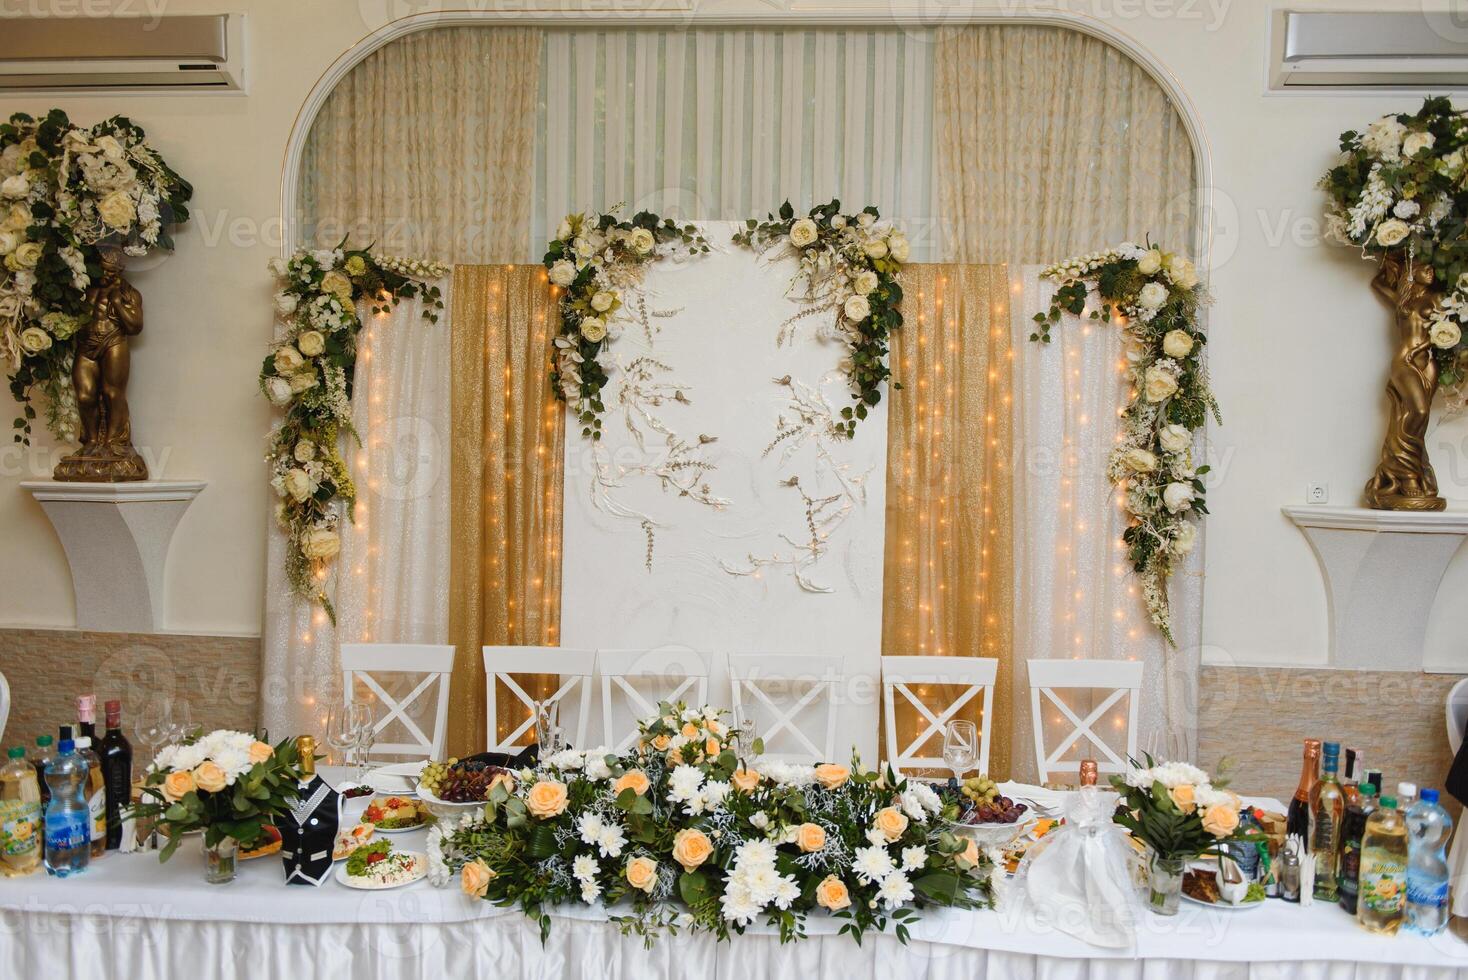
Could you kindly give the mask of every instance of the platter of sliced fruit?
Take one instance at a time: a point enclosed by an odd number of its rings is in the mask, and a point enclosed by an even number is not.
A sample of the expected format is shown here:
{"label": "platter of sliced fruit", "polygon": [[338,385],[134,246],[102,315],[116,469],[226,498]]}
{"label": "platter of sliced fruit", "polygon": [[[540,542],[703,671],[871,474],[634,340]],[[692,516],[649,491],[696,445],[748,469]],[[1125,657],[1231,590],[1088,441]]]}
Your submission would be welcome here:
{"label": "platter of sliced fruit", "polygon": [[504,784],[508,791],[514,791],[515,781],[513,774],[507,769],[475,759],[462,760],[451,758],[442,762],[434,761],[424,766],[417,788],[418,797],[434,815],[442,817],[454,816],[482,805],[489,800],[491,792],[496,785]]}

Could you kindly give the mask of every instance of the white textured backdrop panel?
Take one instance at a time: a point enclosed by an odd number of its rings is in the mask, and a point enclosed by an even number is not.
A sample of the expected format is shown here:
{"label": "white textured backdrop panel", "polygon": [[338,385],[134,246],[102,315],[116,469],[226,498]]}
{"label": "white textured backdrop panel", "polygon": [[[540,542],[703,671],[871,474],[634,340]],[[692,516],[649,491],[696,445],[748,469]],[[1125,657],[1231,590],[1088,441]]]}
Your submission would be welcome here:
{"label": "white textured backdrop panel", "polygon": [[[852,743],[875,760],[877,707],[874,693],[880,654],[887,419],[885,402],[858,426],[854,440],[831,437],[819,423],[770,447],[786,424],[823,403],[835,412],[852,403],[841,363],[847,348],[828,333],[830,311],[800,319],[781,346],[781,325],[806,307],[786,295],[797,266],[792,260],[770,261],[729,243],[731,226],[712,222],[703,226],[715,251],[684,263],[659,262],[643,283],[652,337],[636,320],[636,296],[627,296],[632,319],[622,319],[606,396],[605,435],[595,450],[568,419],[561,640],[564,646],[606,649],[684,649],[706,653],[711,669],[710,702],[730,703],[725,655],[736,652],[840,655],[847,678],[838,717],[838,756]],[[811,555],[806,498],[826,502],[815,518],[830,522],[819,556]],[[704,473],[689,466],[654,472],[675,459],[712,464]],[[696,497],[728,501],[718,508]]]}

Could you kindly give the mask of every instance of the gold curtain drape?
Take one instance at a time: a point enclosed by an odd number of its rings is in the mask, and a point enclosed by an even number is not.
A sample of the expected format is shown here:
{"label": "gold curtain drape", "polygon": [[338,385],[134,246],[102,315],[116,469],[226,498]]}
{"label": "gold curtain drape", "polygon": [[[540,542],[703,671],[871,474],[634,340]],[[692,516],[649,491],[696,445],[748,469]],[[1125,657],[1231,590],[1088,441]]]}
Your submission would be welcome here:
{"label": "gold curtain drape", "polygon": [[449,629],[456,651],[448,734],[449,751],[458,756],[481,750],[486,743],[486,688],[481,649],[484,645],[558,645],[560,610],[564,406],[554,398],[547,373],[558,306],[541,266],[460,266],[455,269],[452,350],[452,524]]}
{"label": "gold curtain drape", "polygon": [[373,52],[335,87],[314,123],[304,149],[299,211],[307,238],[331,248],[347,234],[362,243],[374,242],[383,252],[462,262],[499,262],[525,260],[532,210],[536,123],[543,31],[529,28],[450,27],[414,33]]}
{"label": "gold curtain drape", "polygon": [[1065,28],[1004,24],[939,31],[934,54],[934,148],[947,258],[970,262],[1046,264],[1147,234],[1171,247],[1193,250],[1195,185],[1193,147],[1182,120],[1165,91],[1138,63],[1103,40]]}
{"label": "gold curtain drape", "polygon": [[[983,656],[1000,660],[990,728],[990,774],[1001,777],[1009,771],[1012,666],[1012,516],[1010,488],[1011,430],[1011,365],[1008,272],[1003,265],[912,264],[904,271],[903,327],[893,335],[891,364],[902,389],[893,393],[889,405],[884,605],[882,648],[885,655]],[[904,746],[922,732],[921,715],[899,698],[896,702],[897,734]],[[917,689],[930,708],[948,705],[958,691]],[[920,749],[922,755],[941,756],[941,733]],[[981,703],[976,699],[957,715],[979,722]]]}

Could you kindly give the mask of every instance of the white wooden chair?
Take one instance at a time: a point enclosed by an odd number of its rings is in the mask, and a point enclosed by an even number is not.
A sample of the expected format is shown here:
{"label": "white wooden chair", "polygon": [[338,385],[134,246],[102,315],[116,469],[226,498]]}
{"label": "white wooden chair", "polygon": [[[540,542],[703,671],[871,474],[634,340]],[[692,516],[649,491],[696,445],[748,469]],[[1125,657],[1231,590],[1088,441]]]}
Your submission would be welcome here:
{"label": "white wooden chair", "polygon": [[[684,701],[690,706],[701,706],[707,702],[709,665],[703,654],[684,649],[658,649],[654,650],[602,650],[598,652],[598,670],[601,680],[602,714],[605,744],[615,753],[625,752],[637,738],[636,721],[655,714],[660,701]],[[629,730],[624,717],[630,712],[633,723]],[[619,700],[625,710],[618,713]]]}
{"label": "white wooden chair", "polygon": [[[767,758],[804,763],[838,761],[836,741],[839,692],[844,680],[844,659],[836,656],[759,654],[755,655],[730,655],[728,659],[733,708],[736,718],[746,716],[754,720],[756,736],[764,741]],[[800,725],[800,716],[811,717],[824,702],[825,709],[824,732]],[[791,752],[771,749],[776,737],[784,733],[784,741],[798,744],[802,750]],[[774,689],[785,689],[787,693],[771,694]],[[804,693],[796,695],[803,686]]]}
{"label": "white wooden chair", "polygon": [[[1468,721],[1468,678],[1464,678],[1455,683],[1448,693],[1446,700],[1446,721],[1450,753],[1455,756],[1461,746]],[[3,716],[0,716],[0,728],[3,728]]]}
{"label": "white wooden chair", "polygon": [[[881,660],[886,760],[899,772],[922,768],[947,767],[942,756],[921,756],[916,753],[935,735],[941,737],[949,720],[953,719],[964,706],[981,696],[981,718],[977,772],[988,773],[994,685],[999,663],[997,659],[960,656],[883,656]],[[899,742],[896,726],[896,697],[899,693],[927,722],[920,734],[904,748]],[[913,688],[927,685],[940,686],[964,685],[964,689],[937,714]]]}
{"label": "white wooden chair", "polygon": [[[367,751],[368,755],[403,755],[439,760],[443,755],[451,677],[455,650],[452,645],[379,643],[344,644],[340,651],[345,703],[354,701],[357,679],[377,698],[384,710],[374,725],[374,733],[382,733],[394,720],[399,723],[412,741],[393,743],[375,742]],[[389,693],[372,674],[399,673],[426,675],[404,696],[399,698]],[[437,701],[431,710],[433,719],[432,734],[428,734],[408,710],[435,687]]]}
{"label": "white wooden chair", "polygon": [[0,739],[3,739],[3,735],[7,725],[11,704],[11,692],[9,684],[4,674],[0,671]]}
{"label": "white wooden chair", "polygon": [[[1048,781],[1052,771],[1058,769],[1065,754],[1083,737],[1095,747],[1098,772],[1102,774],[1123,774],[1129,767],[1128,760],[1137,757],[1139,695],[1143,676],[1143,664],[1139,661],[1117,660],[1035,659],[1027,660],[1035,754],[1041,783]],[[1124,755],[1119,755],[1092,727],[1124,698],[1128,699]],[[1085,689],[1111,691],[1082,720],[1055,691]],[[1042,696],[1074,728],[1047,753],[1042,707]]]}
{"label": "white wooden chair", "polygon": [[[597,659],[596,651],[555,647],[523,646],[484,646],[482,650],[487,689],[487,744],[490,751],[514,754],[523,748],[516,743],[526,732],[534,729],[537,701],[514,679],[514,675],[554,674],[559,676],[559,687],[543,701],[558,705],[563,713],[568,705],[575,708],[575,730],[567,737],[571,747],[585,750],[593,680]],[[525,708],[526,718],[502,739],[496,736],[499,728],[497,682],[503,684]]]}

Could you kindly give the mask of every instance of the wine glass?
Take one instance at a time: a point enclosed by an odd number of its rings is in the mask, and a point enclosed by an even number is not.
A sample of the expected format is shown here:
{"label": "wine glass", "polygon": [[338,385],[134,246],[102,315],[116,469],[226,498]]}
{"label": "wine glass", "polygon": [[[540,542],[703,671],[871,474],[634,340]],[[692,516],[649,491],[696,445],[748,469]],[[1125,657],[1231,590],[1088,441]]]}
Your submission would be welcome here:
{"label": "wine glass", "polygon": [[537,756],[542,762],[555,755],[564,749],[564,733],[558,722],[559,712],[559,699],[537,702],[535,711],[537,744],[538,748]]}
{"label": "wine glass", "polygon": [[171,718],[169,742],[174,744],[183,743],[195,734],[196,729],[192,717],[190,704],[187,700],[177,699],[171,703]]}
{"label": "wine glass", "polygon": [[350,754],[357,744],[357,734],[354,728],[349,703],[336,703],[329,708],[325,722],[325,739],[328,746],[332,749],[334,761],[344,767],[351,765],[352,759]]}
{"label": "wine glass", "polygon": [[[144,700],[137,710],[137,718],[134,730],[135,736],[145,749],[146,755],[145,769],[151,767],[158,751],[171,737],[173,725],[170,700],[160,695],[155,695]],[[143,850],[156,850],[158,846],[156,823],[150,818],[139,817],[137,830]]]}
{"label": "wine glass", "polygon": [[753,744],[755,740],[756,724],[751,712],[747,706],[742,704],[735,707],[732,714],[733,730],[738,753],[742,757],[751,755],[753,751]]}
{"label": "wine glass", "polygon": [[945,763],[953,770],[955,782],[961,781],[963,772],[973,767],[977,762],[977,730],[974,722],[965,720],[953,720],[946,725],[944,736],[943,756]]}
{"label": "wine glass", "polygon": [[356,768],[355,779],[360,782],[364,777],[367,766],[367,754],[375,740],[375,722],[371,706],[362,701],[354,701],[346,706],[348,724],[353,735],[353,742],[356,752]]}

